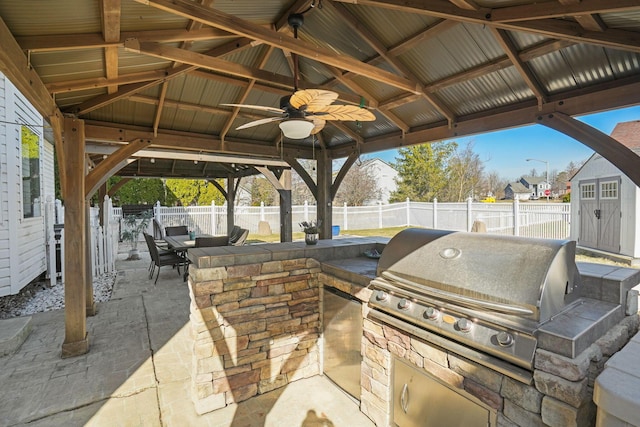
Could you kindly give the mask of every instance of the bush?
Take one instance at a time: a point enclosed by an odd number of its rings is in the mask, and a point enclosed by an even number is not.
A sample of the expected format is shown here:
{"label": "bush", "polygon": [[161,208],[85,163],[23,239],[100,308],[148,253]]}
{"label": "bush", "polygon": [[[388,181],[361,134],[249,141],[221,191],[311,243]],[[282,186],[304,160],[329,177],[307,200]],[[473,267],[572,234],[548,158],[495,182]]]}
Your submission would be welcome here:
{"label": "bush", "polygon": [[571,193],[566,193],[568,194],[563,195],[562,200],[563,203],[570,203],[571,199]]}

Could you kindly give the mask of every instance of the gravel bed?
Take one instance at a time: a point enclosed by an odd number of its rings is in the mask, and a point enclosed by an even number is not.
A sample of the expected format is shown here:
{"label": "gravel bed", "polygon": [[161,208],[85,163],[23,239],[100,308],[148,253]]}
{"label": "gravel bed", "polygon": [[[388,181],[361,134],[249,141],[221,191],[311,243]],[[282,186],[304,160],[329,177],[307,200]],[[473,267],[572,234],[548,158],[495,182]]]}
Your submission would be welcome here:
{"label": "gravel bed", "polygon": [[[36,313],[60,309],[64,309],[64,287],[59,279],[55,284],[50,285],[49,280],[42,279],[32,282],[17,294],[3,297],[0,297],[0,319],[10,318],[30,315]],[[107,301],[111,298],[113,287],[115,283],[117,272],[103,274],[102,276],[93,278],[94,296],[95,302],[102,302]]]}

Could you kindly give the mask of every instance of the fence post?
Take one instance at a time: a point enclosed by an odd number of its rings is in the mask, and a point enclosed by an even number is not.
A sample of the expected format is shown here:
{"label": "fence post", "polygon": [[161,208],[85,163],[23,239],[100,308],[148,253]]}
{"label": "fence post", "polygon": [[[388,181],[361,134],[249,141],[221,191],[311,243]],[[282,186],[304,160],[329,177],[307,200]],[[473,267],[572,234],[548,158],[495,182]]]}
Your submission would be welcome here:
{"label": "fence post", "polygon": [[260,221],[265,221],[265,208],[264,203],[262,200],[260,203]]}
{"label": "fence post", "polygon": [[48,262],[47,276],[52,284],[55,284],[57,280],[56,261],[56,249],[54,225],[55,211],[55,206],[51,196],[47,196],[45,207],[45,220]]}
{"label": "fence post", "polygon": [[343,227],[345,230],[348,229],[348,222],[347,207],[347,203],[345,202],[343,202]]}
{"label": "fence post", "polygon": [[513,208],[513,228],[514,226],[513,234],[514,236],[518,236],[520,235],[519,230],[520,226],[519,205],[519,199],[515,198],[514,197]]}
{"label": "fence post", "polygon": [[472,199],[470,196],[467,200],[467,232],[470,232],[472,228],[473,221],[472,204]]}
{"label": "fence post", "polygon": [[309,221],[309,216],[308,201],[306,200],[305,199],[303,209],[303,213],[304,221]]}
{"label": "fence post", "polygon": [[407,196],[406,201],[406,226],[409,227],[411,226],[410,215],[410,200]]}
{"label": "fence post", "polygon": [[434,197],[432,205],[433,207],[433,229],[437,229],[438,227],[438,211],[437,213],[438,202],[437,198]]}
{"label": "fence post", "polygon": [[380,201],[378,201],[378,228],[383,228],[382,213],[382,202]]}
{"label": "fence post", "polygon": [[211,205],[211,212],[210,216],[211,226],[211,234],[215,236],[216,234],[217,236],[216,217],[216,209],[215,200],[212,200]]}

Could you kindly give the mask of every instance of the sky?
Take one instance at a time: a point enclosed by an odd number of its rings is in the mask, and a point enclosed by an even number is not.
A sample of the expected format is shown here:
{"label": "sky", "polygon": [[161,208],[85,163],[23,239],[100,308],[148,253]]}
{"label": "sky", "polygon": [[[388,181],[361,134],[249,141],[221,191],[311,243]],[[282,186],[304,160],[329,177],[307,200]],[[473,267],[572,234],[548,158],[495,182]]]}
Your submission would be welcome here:
{"label": "sky", "polygon": [[[486,173],[497,172],[500,177],[512,181],[519,179],[522,175],[526,175],[535,168],[539,175],[546,173],[546,163],[538,161],[525,161],[529,158],[548,161],[550,174],[554,169],[558,172],[565,170],[569,162],[579,163],[586,160],[593,154],[593,150],[572,138],[542,125],[532,125],[518,128],[481,134],[454,139],[462,147],[469,143],[473,143],[473,149],[484,163]],[[637,106],[595,114],[576,117],[577,119],[594,127],[607,135],[611,133],[617,123],[635,120],[640,120],[640,106]],[[390,163],[396,161],[397,149],[368,154],[367,158],[373,158],[377,157]]]}

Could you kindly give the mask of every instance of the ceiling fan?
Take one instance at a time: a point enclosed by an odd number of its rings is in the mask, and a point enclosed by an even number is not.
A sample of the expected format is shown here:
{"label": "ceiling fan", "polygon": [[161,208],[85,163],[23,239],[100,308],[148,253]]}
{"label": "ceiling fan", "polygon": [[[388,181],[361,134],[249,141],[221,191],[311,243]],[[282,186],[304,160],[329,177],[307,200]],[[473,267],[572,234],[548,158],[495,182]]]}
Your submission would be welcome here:
{"label": "ceiling fan", "polygon": [[[256,120],[237,127],[236,131],[264,124],[280,121],[279,125],[285,137],[293,139],[303,139],[322,130],[327,121],[335,120],[340,121],[375,121],[375,115],[365,108],[352,105],[331,105],[338,98],[338,94],[332,91],[317,89],[310,89],[298,90],[297,86],[298,78],[298,71],[297,54],[294,58],[294,93],[281,98],[279,108],[266,106],[243,104],[220,104],[226,106],[256,109],[278,114],[280,117],[273,117]],[[294,30],[294,38],[297,38],[297,29],[304,23],[303,14],[291,14],[288,19],[288,23]]]}

